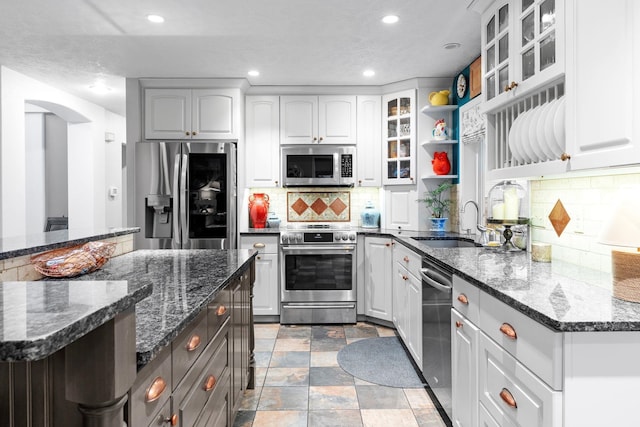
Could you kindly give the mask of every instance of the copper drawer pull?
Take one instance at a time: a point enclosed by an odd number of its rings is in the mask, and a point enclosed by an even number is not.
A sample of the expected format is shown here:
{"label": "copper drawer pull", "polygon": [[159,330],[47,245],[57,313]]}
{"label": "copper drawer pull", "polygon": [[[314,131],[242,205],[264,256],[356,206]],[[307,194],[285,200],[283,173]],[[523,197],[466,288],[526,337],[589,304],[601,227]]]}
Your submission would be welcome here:
{"label": "copper drawer pull", "polygon": [[158,400],[166,388],[166,381],[160,376],[155,378],[151,384],[147,389],[145,393],[145,402],[150,403]]}
{"label": "copper drawer pull", "polygon": [[204,391],[207,392],[211,390],[215,387],[216,383],[216,379],[214,375],[209,375],[206,380],[203,387]]}
{"label": "copper drawer pull", "polygon": [[515,330],[511,325],[507,323],[503,323],[500,328],[500,331],[506,336],[510,339],[515,340],[517,339],[517,335]]}
{"label": "copper drawer pull", "polygon": [[164,423],[166,423],[170,424],[172,426],[176,426],[178,423],[178,416],[177,414],[173,414],[171,417],[162,419]]}
{"label": "copper drawer pull", "polygon": [[193,335],[189,340],[186,346],[185,347],[188,352],[191,352],[195,350],[200,346],[201,342],[201,338],[197,335]]}
{"label": "copper drawer pull", "polygon": [[408,276],[404,275],[401,275],[402,279],[406,281],[407,279],[408,281]]}
{"label": "copper drawer pull", "polygon": [[221,305],[217,308],[216,312],[217,316],[221,316],[225,314],[227,312],[227,308],[223,305]]}
{"label": "copper drawer pull", "polygon": [[459,297],[458,295],[457,300],[461,303],[465,305],[468,305],[469,302],[467,296],[464,294],[459,294]]}
{"label": "copper drawer pull", "polygon": [[265,247],[265,245],[266,244],[262,243],[257,242],[259,243],[254,243],[253,247],[256,248],[260,249]]}
{"label": "copper drawer pull", "polygon": [[457,328],[461,328],[463,325],[463,323],[459,321],[456,321],[455,324]]}
{"label": "copper drawer pull", "polygon": [[409,261],[409,257],[407,256],[406,255],[403,259],[404,261],[408,263]]}
{"label": "copper drawer pull", "polygon": [[513,408],[517,409],[517,404],[513,396],[509,390],[505,388],[503,388],[499,394],[502,400],[509,406]]}
{"label": "copper drawer pull", "polygon": [[387,247],[391,246],[391,243],[385,243],[386,248]]}

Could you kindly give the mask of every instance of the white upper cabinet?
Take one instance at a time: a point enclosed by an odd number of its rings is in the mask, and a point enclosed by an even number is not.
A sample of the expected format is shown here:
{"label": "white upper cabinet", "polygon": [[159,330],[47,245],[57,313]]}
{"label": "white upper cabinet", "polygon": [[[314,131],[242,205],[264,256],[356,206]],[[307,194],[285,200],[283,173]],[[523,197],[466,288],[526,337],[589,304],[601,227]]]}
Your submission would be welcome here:
{"label": "white upper cabinet", "polygon": [[421,208],[417,201],[420,197],[416,189],[416,185],[406,186],[390,187],[385,190],[385,199],[383,204],[385,211],[384,218],[384,228],[396,230],[419,230],[419,212]]}
{"label": "white upper cabinet", "polygon": [[380,187],[381,183],[381,134],[380,130],[381,114],[381,96],[357,96],[357,178],[358,186],[365,186]]}
{"label": "white upper cabinet", "polygon": [[281,144],[309,144],[318,142],[318,121],[317,117],[318,113],[318,98],[315,96],[282,96],[280,100],[280,125],[281,131],[280,140]]}
{"label": "white upper cabinet", "polygon": [[282,96],[280,102],[281,144],[356,144],[356,96]]}
{"label": "white upper cabinet", "polygon": [[159,88],[155,89],[145,89],[145,139],[162,139],[166,140],[185,139],[209,139],[213,140],[228,139],[237,139],[239,135],[239,90],[231,89],[172,89]]}
{"label": "white upper cabinet", "polygon": [[416,101],[416,93],[414,89],[402,92],[383,96],[383,127],[382,132],[384,136],[383,140],[382,155],[384,160],[383,169],[383,185],[390,185],[415,184],[416,164],[416,115],[415,111]]}
{"label": "white upper cabinet", "polygon": [[279,140],[280,136],[279,127],[279,96],[247,96],[245,108],[246,112],[246,134],[245,149],[246,157],[245,161],[246,183],[247,187],[277,187],[279,172]]}
{"label": "white upper cabinet", "polygon": [[481,21],[482,63],[484,110],[490,112],[512,101],[514,97],[527,94],[562,76],[565,70],[564,59],[565,33],[564,0],[498,0],[483,13]]}
{"label": "white upper cabinet", "polygon": [[640,119],[640,85],[638,81],[640,66],[640,2],[633,0],[611,0],[604,3],[596,0],[567,0],[568,23],[566,93],[566,142],[572,170],[636,164],[640,163]]}
{"label": "white upper cabinet", "polygon": [[[526,64],[524,53],[534,46],[533,75],[513,89],[484,103],[483,110],[487,112],[488,178],[492,180],[548,176],[581,170],[640,164],[640,147],[637,141],[640,130],[639,112],[640,84],[636,83],[640,60],[640,3],[632,0],[611,0],[606,7],[607,20],[603,20],[602,2],[595,0],[574,0],[536,1],[516,2],[527,7],[523,12],[517,12],[517,25],[529,28],[522,22],[529,22],[531,12],[534,18],[533,40],[521,47],[520,70]],[[485,38],[492,9],[499,16],[500,7],[508,7],[513,12],[513,3],[500,2],[487,9],[482,33]],[[540,82],[543,77],[542,83],[536,84],[535,90],[527,90],[526,82]],[[554,50],[544,41],[555,35]],[[497,100],[507,97],[509,102],[495,107]],[[555,23],[551,25],[551,14],[555,6]],[[503,35],[496,29],[497,37]],[[555,62],[551,60],[555,51]]]}
{"label": "white upper cabinet", "polygon": [[319,139],[319,143],[332,144],[356,144],[356,134],[357,130],[356,113],[357,109],[356,104],[356,96],[320,96],[318,104],[319,106],[319,120],[318,125]]}

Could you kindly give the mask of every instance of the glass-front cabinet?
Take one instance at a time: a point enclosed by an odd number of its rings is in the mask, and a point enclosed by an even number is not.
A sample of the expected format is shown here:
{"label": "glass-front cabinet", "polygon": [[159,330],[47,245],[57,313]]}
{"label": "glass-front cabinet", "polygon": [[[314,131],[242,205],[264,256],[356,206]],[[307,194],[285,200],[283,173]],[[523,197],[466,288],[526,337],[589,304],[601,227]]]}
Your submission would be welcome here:
{"label": "glass-front cabinet", "polygon": [[416,128],[415,99],[415,89],[383,96],[383,110],[385,118],[383,122],[383,185],[398,185],[413,184],[415,180],[415,158],[416,154],[415,141]]}
{"label": "glass-front cabinet", "polygon": [[564,0],[498,0],[484,12],[482,19],[482,56],[483,92],[485,99],[485,111],[492,111],[516,96],[522,95],[539,88],[564,74]]}

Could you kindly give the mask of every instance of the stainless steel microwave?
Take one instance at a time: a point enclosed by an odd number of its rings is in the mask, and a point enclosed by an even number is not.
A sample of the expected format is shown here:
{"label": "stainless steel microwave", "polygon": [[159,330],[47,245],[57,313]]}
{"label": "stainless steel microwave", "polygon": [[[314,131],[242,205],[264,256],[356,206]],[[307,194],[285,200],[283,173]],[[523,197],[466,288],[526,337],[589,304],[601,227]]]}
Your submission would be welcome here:
{"label": "stainless steel microwave", "polygon": [[352,146],[321,145],[292,145],[281,147],[281,156],[282,183],[284,187],[298,186],[336,186],[353,187],[355,183],[356,148]]}

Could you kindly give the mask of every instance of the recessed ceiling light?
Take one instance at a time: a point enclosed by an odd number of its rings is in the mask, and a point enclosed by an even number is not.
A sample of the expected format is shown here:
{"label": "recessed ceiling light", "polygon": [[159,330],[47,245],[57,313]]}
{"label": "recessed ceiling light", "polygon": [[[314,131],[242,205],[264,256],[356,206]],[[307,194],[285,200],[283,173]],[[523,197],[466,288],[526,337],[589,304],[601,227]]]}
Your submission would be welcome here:
{"label": "recessed ceiling light", "polygon": [[461,47],[461,44],[459,43],[454,42],[452,43],[448,43],[444,45],[443,44],[443,48],[447,50],[451,50],[456,49]]}
{"label": "recessed ceiling light", "polygon": [[103,95],[107,94],[112,90],[103,83],[96,83],[90,86],[89,85],[89,89],[96,94]]}
{"label": "recessed ceiling light", "polygon": [[255,77],[260,75],[260,72],[257,70],[250,70],[248,73],[249,76],[251,76]]}
{"label": "recessed ceiling light", "polygon": [[399,21],[399,17],[395,15],[387,15],[382,18],[382,22],[387,24],[391,24],[396,23]]}
{"label": "recessed ceiling light", "polygon": [[155,23],[163,23],[165,20],[162,16],[153,14],[149,14],[151,15],[147,15],[147,18],[150,22]]}
{"label": "recessed ceiling light", "polygon": [[367,77],[371,77],[375,75],[375,72],[376,71],[368,69],[370,70],[366,70],[363,72],[363,76]]}

